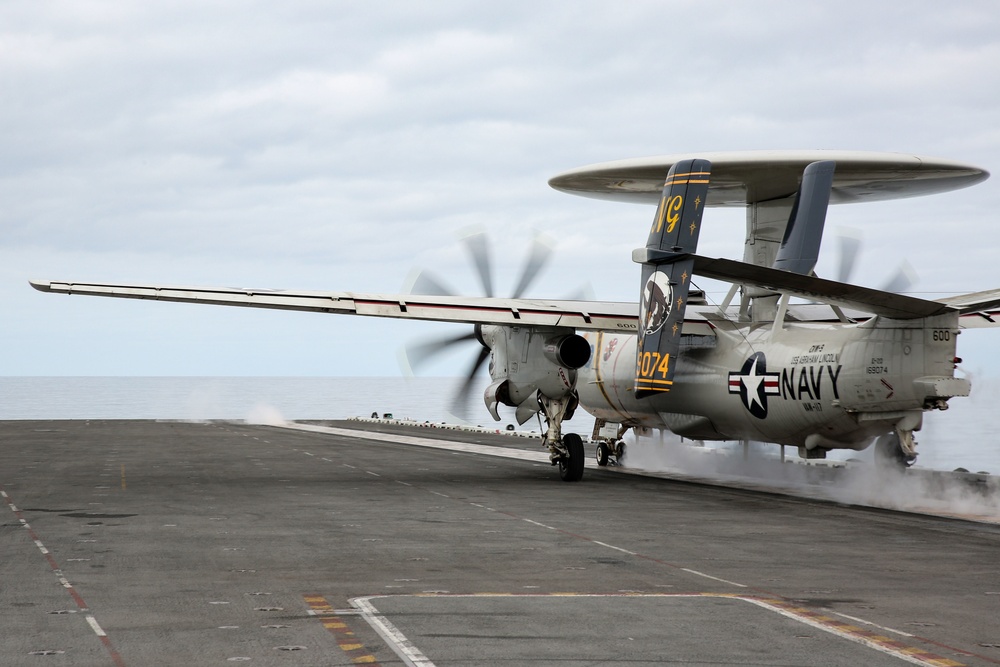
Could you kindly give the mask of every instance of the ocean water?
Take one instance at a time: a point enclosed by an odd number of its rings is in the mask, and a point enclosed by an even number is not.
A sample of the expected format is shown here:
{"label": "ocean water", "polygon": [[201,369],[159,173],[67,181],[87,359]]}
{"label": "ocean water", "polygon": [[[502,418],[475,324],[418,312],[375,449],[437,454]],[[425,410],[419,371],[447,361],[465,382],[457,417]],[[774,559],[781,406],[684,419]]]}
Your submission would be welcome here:
{"label": "ocean water", "polygon": [[[462,379],[450,378],[232,377],[0,377],[0,419],[154,419],[187,420],[231,419],[270,423],[275,420],[334,419],[390,413],[397,418],[455,423],[456,419],[449,411],[450,400]],[[926,414],[923,430],[918,433],[919,466],[943,470],[964,469],[1000,474],[1000,441],[994,425],[1000,391],[1000,382],[977,380],[971,397],[952,399],[949,411]],[[478,398],[470,400],[466,413],[471,423],[503,427],[512,421],[512,411],[503,414],[505,421],[494,422]],[[581,409],[567,425],[567,430],[587,435],[592,432],[593,418]],[[834,452],[834,458],[865,458],[869,452]],[[523,426],[527,431],[540,428],[534,419]],[[483,387],[475,387],[472,394],[478,397]]]}
{"label": "ocean water", "polygon": [[[453,378],[240,377],[1,377],[0,382],[0,419],[176,419],[180,420],[247,419],[273,414],[289,420],[316,419],[334,419],[391,412],[395,417],[437,421],[456,421],[448,413],[448,403],[457,381]],[[493,421],[483,408],[482,417]]]}

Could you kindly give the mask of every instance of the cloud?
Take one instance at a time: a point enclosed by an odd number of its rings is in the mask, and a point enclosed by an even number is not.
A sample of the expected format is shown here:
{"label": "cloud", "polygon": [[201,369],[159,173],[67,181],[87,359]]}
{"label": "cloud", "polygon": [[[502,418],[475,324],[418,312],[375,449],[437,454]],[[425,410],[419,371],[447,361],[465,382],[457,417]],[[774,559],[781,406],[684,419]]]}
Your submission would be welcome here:
{"label": "cloud", "polygon": [[[17,347],[3,367],[31,373],[32,363],[72,374],[101,365],[58,344],[70,301],[80,342],[104,350],[99,324],[134,338],[161,339],[173,355],[215,344],[200,332],[247,324],[234,313],[192,308],[182,318],[200,333],[185,342],[169,332],[174,315],[153,315],[157,304],[62,300],[29,291],[27,277],[396,291],[413,266],[432,266],[453,283],[475,291],[467,260],[454,243],[455,231],[477,223],[495,231],[498,271],[511,284],[535,228],[557,239],[557,255],[534,293],[560,296],[589,281],[600,299],[635,299],[637,276],[628,254],[643,238],[652,210],[562,196],[546,187],[548,176],[583,163],[681,151],[769,148],[848,148],[926,153],[998,168],[1000,156],[999,18],[988,1],[943,8],[931,2],[804,4],[795,1],[746,4],[660,2],[472,5],[461,3],[297,3],[182,2],[165,5],[48,2],[0,6],[0,124],[0,256],[6,263],[0,295],[8,309],[6,348]],[[991,181],[974,189],[928,199],[832,209],[827,224],[862,228],[866,241],[857,279],[874,286],[901,257],[909,258],[927,291],[971,291],[1000,286],[989,245],[1000,188]],[[275,349],[317,344],[293,337],[297,325],[339,337],[326,372],[349,375],[397,373],[389,341],[405,341],[414,326],[344,320],[304,325],[282,313],[255,313],[252,326],[270,329]],[[701,241],[705,253],[739,257],[744,233],[742,212],[713,210]],[[144,354],[124,342],[108,366],[144,374],[170,373],[188,362]],[[230,371],[222,353],[194,355],[207,375]],[[238,338],[228,344],[262,372],[275,368]],[[828,276],[837,260],[828,242],[819,267]]]}

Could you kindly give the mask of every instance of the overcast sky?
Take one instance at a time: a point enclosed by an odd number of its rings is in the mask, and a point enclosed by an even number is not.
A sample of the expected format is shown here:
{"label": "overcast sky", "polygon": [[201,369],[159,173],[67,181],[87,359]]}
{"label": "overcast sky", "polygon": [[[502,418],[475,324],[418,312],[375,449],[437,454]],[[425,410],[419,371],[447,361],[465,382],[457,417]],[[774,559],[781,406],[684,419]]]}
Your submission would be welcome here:
{"label": "overcast sky", "polygon": [[[91,2],[0,2],[0,298],[5,306],[0,375],[399,375],[397,352],[407,340],[457,332],[454,326],[286,312],[46,295],[30,289],[28,278],[399,293],[414,267],[431,267],[465,294],[480,290],[456,234],[475,226],[493,233],[498,292],[510,292],[532,236],[539,230],[555,241],[555,259],[528,295],[559,298],[588,283],[601,300],[636,300],[639,277],[629,252],[644,242],[653,208],[570,197],[547,187],[549,176],[584,164],[631,157],[701,151],[819,148],[902,152],[958,160],[1000,173],[1000,15],[993,0],[974,2],[572,2]],[[860,229],[866,242],[853,281],[877,287],[906,258],[920,277],[914,291],[933,297],[1000,287],[999,178],[972,188],[929,198],[831,208],[819,273],[834,277],[838,228]],[[743,212],[714,209],[707,216],[700,250],[706,255],[742,257]],[[959,352],[976,372],[1000,375],[993,353],[1000,331],[975,331],[962,337]],[[456,374],[475,353],[471,347],[429,369],[432,374]]]}

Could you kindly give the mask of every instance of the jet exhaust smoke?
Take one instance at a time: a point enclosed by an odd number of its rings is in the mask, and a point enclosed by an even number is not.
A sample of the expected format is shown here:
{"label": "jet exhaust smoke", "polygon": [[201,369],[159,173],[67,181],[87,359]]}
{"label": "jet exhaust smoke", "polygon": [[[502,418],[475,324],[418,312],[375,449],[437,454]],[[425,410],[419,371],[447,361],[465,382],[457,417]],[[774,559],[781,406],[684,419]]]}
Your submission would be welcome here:
{"label": "jet exhaust smoke", "polygon": [[[869,460],[804,465],[790,458],[784,462],[774,455],[775,447],[769,444],[749,443],[745,449],[739,444],[730,447],[712,448],[688,444],[671,433],[662,437],[639,437],[628,443],[624,467],[644,473],[693,481],[829,501],[845,504],[1000,523],[1000,479],[990,475],[941,472],[917,468],[901,469],[876,467],[869,451],[858,454]],[[789,448],[789,456],[798,458],[794,448]]]}
{"label": "jet exhaust smoke", "polygon": [[256,403],[246,417],[246,423],[256,425],[284,426],[287,422],[278,409],[270,405],[263,403]]}

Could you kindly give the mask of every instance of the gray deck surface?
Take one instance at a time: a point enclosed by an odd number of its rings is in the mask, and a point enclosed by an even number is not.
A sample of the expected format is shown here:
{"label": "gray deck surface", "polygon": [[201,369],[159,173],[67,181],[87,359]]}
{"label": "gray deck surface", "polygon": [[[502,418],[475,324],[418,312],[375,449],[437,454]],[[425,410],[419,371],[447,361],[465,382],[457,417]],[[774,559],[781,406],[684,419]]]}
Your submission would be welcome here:
{"label": "gray deck surface", "polygon": [[[548,464],[261,426],[127,421],[0,422],[0,634],[0,665],[403,665],[904,665],[902,654],[927,665],[1000,665],[1000,526],[854,507],[589,469],[582,484],[563,484]],[[499,437],[458,435],[455,439],[538,448]]]}

